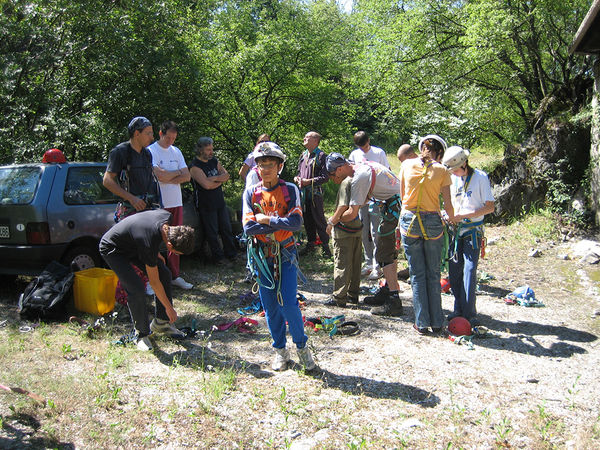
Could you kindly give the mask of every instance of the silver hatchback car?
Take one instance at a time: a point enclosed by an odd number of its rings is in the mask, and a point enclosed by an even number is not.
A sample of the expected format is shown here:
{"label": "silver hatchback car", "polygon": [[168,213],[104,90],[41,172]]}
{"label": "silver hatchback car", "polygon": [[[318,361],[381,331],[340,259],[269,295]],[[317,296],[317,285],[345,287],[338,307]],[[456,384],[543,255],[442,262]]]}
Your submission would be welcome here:
{"label": "silver hatchback car", "polygon": [[107,163],[81,162],[50,164],[40,163],[0,166],[0,274],[21,274],[38,275],[50,261],[55,260],[69,266],[74,263],[81,269],[103,265],[98,250],[98,243],[103,234],[114,224],[114,212],[118,199],[102,185],[102,179]]}

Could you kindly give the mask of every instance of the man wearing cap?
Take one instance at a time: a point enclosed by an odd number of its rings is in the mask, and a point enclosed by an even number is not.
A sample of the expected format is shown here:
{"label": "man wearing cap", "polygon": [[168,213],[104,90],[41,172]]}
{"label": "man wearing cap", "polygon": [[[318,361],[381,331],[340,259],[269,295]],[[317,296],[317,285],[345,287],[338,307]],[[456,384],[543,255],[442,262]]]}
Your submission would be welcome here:
{"label": "man wearing cap", "polygon": [[157,206],[160,202],[158,188],[152,169],[152,156],[147,147],[153,140],[153,130],[151,122],[145,117],[138,116],[131,120],[128,126],[129,140],[121,143],[110,151],[106,171],[103,178],[103,184],[110,191],[124,200],[124,216]]}
{"label": "man wearing cap", "polygon": [[[161,197],[164,209],[172,214],[172,225],[177,226],[183,224],[183,204],[180,184],[190,181],[190,174],[184,158],[181,151],[173,145],[178,133],[177,125],[173,121],[167,120],[161,124],[159,132],[159,140],[148,147],[152,155],[153,163],[153,171],[159,182]],[[168,266],[172,274],[172,285],[184,289],[191,289],[193,285],[185,281],[180,275],[180,255],[174,252],[169,252],[167,259]]]}
{"label": "man wearing cap", "polygon": [[294,180],[301,190],[303,209],[304,225],[307,236],[307,245],[299,254],[306,255],[314,251],[316,247],[317,233],[321,241],[323,254],[327,259],[332,257],[328,244],[329,237],[326,231],[327,226],[324,215],[322,186],[329,178],[325,166],[326,155],[318,146],[322,137],[318,132],[310,131],[304,136],[303,145],[306,149],[300,157],[298,165],[298,172]]}
{"label": "man wearing cap", "polygon": [[[402,305],[399,296],[399,286],[397,278],[397,256],[395,248],[395,232],[398,222],[400,207],[399,192],[400,184],[398,178],[388,169],[380,164],[373,162],[366,164],[354,164],[348,161],[340,153],[332,153],[327,157],[326,164],[327,171],[331,179],[338,184],[348,177],[352,177],[350,195],[349,208],[339,219],[343,221],[356,215],[361,206],[365,205],[371,198],[378,202],[381,211],[379,220],[375,259],[383,269],[383,273],[388,286],[379,290],[375,296],[366,297],[364,301],[368,304],[379,305],[371,309],[371,314],[397,316],[402,315]],[[336,226],[338,219],[335,215],[327,223],[332,226]]]}
{"label": "man wearing cap", "polygon": [[[378,264],[373,258],[376,252],[377,230],[379,222],[379,208],[375,202],[369,202],[360,208],[359,217],[363,224],[362,235],[362,240],[365,264],[361,274],[366,275],[368,279],[373,280],[380,279],[382,272]],[[367,161],[376,162],[389,169],[390,167],[385,151],[383,149],[371,145],[369,136],[366,132],[361,130],[355,133],[353,139],[355,144],[358,148],[351,152],[348,158],[351,163],[358,164]]]}

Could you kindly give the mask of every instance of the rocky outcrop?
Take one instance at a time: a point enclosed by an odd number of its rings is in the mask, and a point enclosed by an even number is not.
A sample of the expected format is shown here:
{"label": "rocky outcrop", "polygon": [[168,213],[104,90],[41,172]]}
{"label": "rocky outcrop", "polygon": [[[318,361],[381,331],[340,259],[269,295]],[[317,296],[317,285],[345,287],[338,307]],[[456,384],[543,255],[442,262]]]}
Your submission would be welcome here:
{"label": "rocky outcrop", "polygon": [[496,201],[496,210],[495,219],[501,221],[527,210],[536,205],[545,205],[548,194],[555,195],[561,190],[563,196],[575,198],[590,160],[590,133],[589,124],[561,119],[561,115],[542,121],[538,121],[536,129],[528,141],[518,146],[507,146],[502,163],[489,175]]}

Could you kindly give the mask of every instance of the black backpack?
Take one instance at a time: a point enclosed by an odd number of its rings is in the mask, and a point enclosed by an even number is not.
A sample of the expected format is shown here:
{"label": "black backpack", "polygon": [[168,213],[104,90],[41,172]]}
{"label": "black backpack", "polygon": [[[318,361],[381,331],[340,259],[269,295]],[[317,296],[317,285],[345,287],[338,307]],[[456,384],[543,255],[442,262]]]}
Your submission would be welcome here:
{"label": "black backpack", "polygon": [[58,320],[66,317],[67,310],[65,301],[69,298],[73,284],[74,276],[70,269],[53,260],[44,270],[41,274],[31,281],[20,296],[18,303],[18,312],[22,318],[36,320],[34,319]]}

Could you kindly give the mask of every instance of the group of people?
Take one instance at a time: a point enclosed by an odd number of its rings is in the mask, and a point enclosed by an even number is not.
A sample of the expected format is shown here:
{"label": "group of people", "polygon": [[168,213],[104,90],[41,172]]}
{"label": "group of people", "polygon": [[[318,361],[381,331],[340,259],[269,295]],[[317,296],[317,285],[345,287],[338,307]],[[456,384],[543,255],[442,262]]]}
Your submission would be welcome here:
{"label": "group of people", "polygon": [[[283,150],[266,135],[262,135],[238,172],[247,182],[242,198],[242,222],[247,241],[248,267],[259,284],[259,293],[275,352],[273,370],[283,370],[289,365],[290,355],[286,345],[286,331],[288,327],[300,362],[307,371],[316,367],[308,346],[297,296],[297,278],[302,277],[297,257],[314,253],[320,245],[323,258],[334,258],[334,290],[326,305],[341,307],[359,302],[361,274],[375,280],[383,275],[385,283],[376,293],[363,299],[373,314],[395,316],[403,315],[397,267],[396,228],[400,228],[403,249],[408,262],[415,314],[414,329],[421,334],[441,331],[444,319],[441,304],[442,237],[447,224],[453,229],[449,255],[450,281],[455,300],[453,315],[476,320],[475,293],[477,264],[483,237],[483,217],[494,211],[494,202],[487,174],[468,165],[468,150],[456,146],[448,148],[444,140],[436,135],[425,136],[418,144],[418,155],[409,144],[402,145],[396,154],[402,163],[398,176],[391,171],[385,151],[371,144],[368,134],[361,130],[354,135],[356,149],[346,158],[336,151],[328,155],[319,148],[321,134],[310,130],[302,139],[305,149],[299,160],[294,183],[283,181],[280,176],[287,158]],[[171,120],[162,124],[158,140],[151,145],[153,135],[152,124],[145,117],[136,117],[128,125],[130,140],[116,146],[110,153],[103,184],[124,201],[115,217],[120,221],[106,233],[100,244],[101,254],[119,278],[129,296],[128,302],[140,349],[151,349],[150,332],[165,333],[175,338],[184,336],[174,325],[177,315],[172,305],[171,285],[186,289],[193,288],[179,274],[179,255],[194,250],[194,230],[182,225],[181,184],[192,179],[196,206],[216,263],[235,258],[237,252],[221,185],[229,179],[229,174],[214,156],[213,139],[201,137],[196,144],[196,157],[188,168],[180,151],[174,145],[178,128]],[[145,308],[145,288],[133,265],[145,273],[156,296],[156,317],[149,324]],[[326,220],[323,202],[323,184],[330,180],[339,185],[334,214]],[[295,235],[304,224],[308,243],[298,252]],[[161,242],[167,246],[168,254],[166,262],[158,251]]]}

